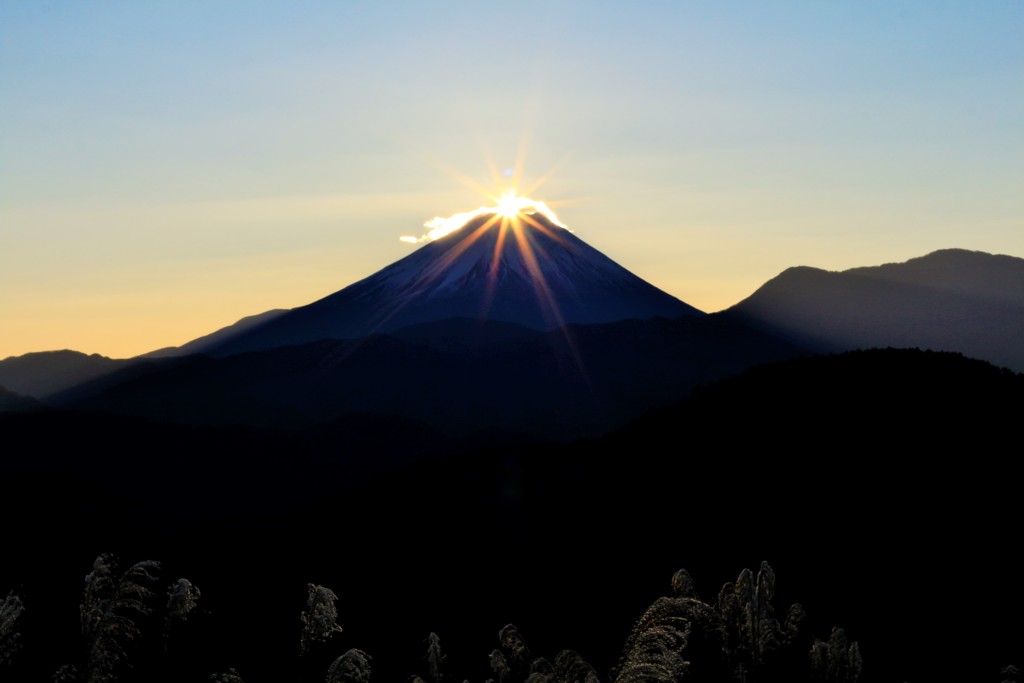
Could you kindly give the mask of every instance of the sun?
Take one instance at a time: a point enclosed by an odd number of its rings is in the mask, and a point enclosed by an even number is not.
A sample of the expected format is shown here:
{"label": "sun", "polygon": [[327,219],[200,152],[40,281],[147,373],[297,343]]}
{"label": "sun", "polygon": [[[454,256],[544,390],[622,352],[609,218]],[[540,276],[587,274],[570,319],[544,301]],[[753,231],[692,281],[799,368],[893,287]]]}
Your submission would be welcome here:
{"label": "sun", "polygon": [[[486,318],[505,264],[510,261],[518,261],[525,270],[543,314],[553,328],[562,330],[575,363],[586,377],[585,369],[544,272],[542,263],[546,257],[546,249],[537,241],[540,236],[566,245],[564,233],[572,232],[556,215],[547,203],[525,196],[537,189],[551,173],[550,171],[519,194],[517,190],[522,160],[512,172],[512,184],[496,183],[500,195],[493,194],[485,188],[471,181],[467,183],[494,204],[446,217],[438,216],[423,224],[427,231],[422,237],[401,236],[403,242],[417,244],[439,240],[460,231],[449,239],[448,248],[432,252],[438,256],[423,281],[428,283],[443,277],[463,254],[486,235],[494,235],[493,254],[487,267],[486,284],[480,316]],[[506,259],[506,253],[515,255]]]}
{"label": "sun", "polygon": [[488,228],[500,221],[513,226],[520,231],[523,227],[522,222],[538,228],[537,221],[533,218],[533,214],[540,214],[550,223],[557,227],[571,232],[567,226],[561,222],[554,212],[546,203],[516,194],[514,190],[507,190],[499,197],[491,196],[494,206],[482,206],[474,210],[445,217],[438,216],[423,224],[429,230],[422,237],[402,236],[401,241],[413,244],[432,241],[443,237],[461,228],[479,216],[491,216],[494,220],[486,224]]}
{"label": "sun", "polygon": [[453,168],[441,165],[442,170],[492,203],[473,210],[446,216],[436,216],[423,224],[428,231],[421,236],[404,235],[399,238],[403,242],[414,244],[429,242],[442,238],[463,227],[478,217],[489,216],[486,227],[499,226],[503,231],[507,227],[520,232],[529,228],[541,229],[538,216],[557,228],[572,232],[557,216],[547,203],[533,199],[528,196],[538,189],[555,172],[554,167],[531,182],[522,185],[525,150],[522,141],[515,166],[502,171],[488,156],[487,164],[491,171],[493,184],[488,187]]}
{"label": "sun", "polygon": [[496,213],[501,216],[507,219],[511,219],[517,217],[523,210],[531,207],[535,203],[525,197],[517,196],[513,190],[508,190],[496,201]]}

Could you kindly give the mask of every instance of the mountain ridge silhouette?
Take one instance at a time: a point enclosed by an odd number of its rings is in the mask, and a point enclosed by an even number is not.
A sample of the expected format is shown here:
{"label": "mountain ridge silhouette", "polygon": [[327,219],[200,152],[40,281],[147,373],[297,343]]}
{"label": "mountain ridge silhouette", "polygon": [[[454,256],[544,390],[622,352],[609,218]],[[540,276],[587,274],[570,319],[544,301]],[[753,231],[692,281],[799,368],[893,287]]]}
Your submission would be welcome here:
{"label": "mountain ridge silhouette", "polygon": [[819,351],[840,351],[877,347],[905,347],[957,352],[1024,372],[1024,259],[958,249],[939,250],[907,262],[833,272],[804,266],[787,269],[761,286],[750,296],[719,314]]}
{"label": "mountain ridge silhouette", "polygon": [[725,377],[752,365],[802,354],[803,350],[769,335],[714,316],[690,316],[677,319],[628,320],[598,325],[576,325],[552,331],[533,330],[508,323],[457,319],[426,324],[353,340],[327,340],[235,354],[221,358],[199,355],[165,359],[149,359],[50,398],[54,405],[191,423],[306,426],[352,412],[376,413],[423,421],[458,435],[490,429],[566,438],[606,431],[648,409],[685,397],[693,386]]}
{"label": "mountain ridge silhouette", "polygon": [[217,356],[331,338],[348,339],[393,331],[416,324],[458,318],[469,318],[512,323],[539,330],[552,330],[568,324],[596,324],[634,318],[700,316],[704,313],[651,285],[540,214],[515,219],[508,228],[494,216],[479,216],[451,233],[429,243],[366,278],[307,305],[292,309],[266,322],[200,349]]}

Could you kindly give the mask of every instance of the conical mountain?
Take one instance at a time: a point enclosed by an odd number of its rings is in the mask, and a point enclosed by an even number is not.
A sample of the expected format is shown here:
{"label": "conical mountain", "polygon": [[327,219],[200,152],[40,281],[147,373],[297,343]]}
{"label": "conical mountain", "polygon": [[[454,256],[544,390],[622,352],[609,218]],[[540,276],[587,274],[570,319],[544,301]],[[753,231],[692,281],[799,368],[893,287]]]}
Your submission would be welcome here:
{"label": "conical mountain", "polygon": [[507,218],[495,213],[478,214],[462,227],[432,242],[372,275],[318,301],[290,311],[203,350],[209,354],[224,355],[327,339],[355,338],[378,332],[388,332],[416,324],[458,318],[504,321],[539,330],[553,329],[570,323],[605,323],[619,320],[704,315],[700,311],[644,281],[539,212]]}

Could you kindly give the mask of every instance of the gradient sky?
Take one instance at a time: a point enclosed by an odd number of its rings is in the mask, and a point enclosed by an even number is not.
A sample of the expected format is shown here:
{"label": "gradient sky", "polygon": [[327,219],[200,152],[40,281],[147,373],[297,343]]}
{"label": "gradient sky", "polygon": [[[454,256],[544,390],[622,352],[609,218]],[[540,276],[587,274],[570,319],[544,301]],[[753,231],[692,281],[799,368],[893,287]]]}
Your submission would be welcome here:
{"label": "gradient sky", "polygon": [[533,197],[547,201],[578,236],[649,281],[704,311],[729,307],[788,266],[809,265],[833,269],[900,261],[948,246],[1024,256],[1024,0],[972,2],[441,2],[0,2],[0,357],[62,347],[123,357],[187,341],[252,313],[305,304],[364,277],[415,249],[397,238],[420,233],[424,220],[476,208],[484,200],[451,172],[490,185],[489,161],[499,169],[513,167],[522,152],[526,180],[553,173]]}

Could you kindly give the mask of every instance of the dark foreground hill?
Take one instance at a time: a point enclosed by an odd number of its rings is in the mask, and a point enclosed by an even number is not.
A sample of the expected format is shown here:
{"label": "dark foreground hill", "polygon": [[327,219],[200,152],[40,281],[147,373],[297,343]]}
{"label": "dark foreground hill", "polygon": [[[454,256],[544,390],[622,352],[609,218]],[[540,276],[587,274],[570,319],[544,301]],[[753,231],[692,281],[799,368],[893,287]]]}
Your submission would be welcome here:
{"label": "dark foreground hill", "polygon": [[[997,589],[1014,575],[1020,489],[1010,457],[1024,403],[1024,378],[957,355],[885,350],[799,360],[753,369],[602,439],[566,444],[452,441],[420,425],[394,422],[392,431],[356,419],[315,434],[159,425],[128,418],[75,414],[2,416],[0,431],[9,444],[29,444],[34,459],[4,459],[5,562],[0,570],[0,591],[13,586],[25,601],[24,651],[18,653],[18,680],[44,679],[76,651],[80,583],[66,578],[85,575],[98,552],[113,551],[127,560],[164,559],[167,579],[185,575],[204,591],[193,649],[177,680],[201,680],[235,665],[248,683],[293,679],[307,582],[329,586],[340,596],[337,652],[356,646],[374,655],[374,680],[400,679],[424,670],[425,637],[431,631],[441,634],[452,680],[494,678],[486,658],[502,625],[515,623],[540,655],[576,649],[607,679],[637,616],[664,590],[665,578],[681,566],[690,569],[702,600],[714,602],[718,585],[765,558],[778,574],[777,607],[800,600],[809,614],[806,633],[824,638],[837,623],[859,644],[865,660],[863,680],[999,680],[999,667],[1019,658],[1024,600],[1018,591]],[[130,680],[159,680],[170,673],[141,666]],[[422,451],[430,457],[395,463],[395,454]]]}
{"label": "dark foreground hill", "polygon": [[765,284],[748,298],[722,313],[727,317],[784,336],[801,345],[819,350],[834,351],[878,347],[906,347],[959,352],[1016,370],[1024,372],[1024,259],[949,248],[901,263],[831,272],[809,267],[790,268]]}
{"label": "dark foreground hill", "polygon": [[229,424],[255,426],[305,427],[354,412],[394,416],[426,423],[442,431],[459,435],[498,430],[565,439],[605,432],[644,412],[685,397],[693,386],[726,377],[752,365],[799,355],[803,350],[763,332],[707,315],[675,319],[628,320],[600,325],[576,325],[545,332],[507,323],[457,319],[433,322],[355,340],[328,340],[218,358],[199,356],[139,363],[51,399],[61,406],[194,424]]}

